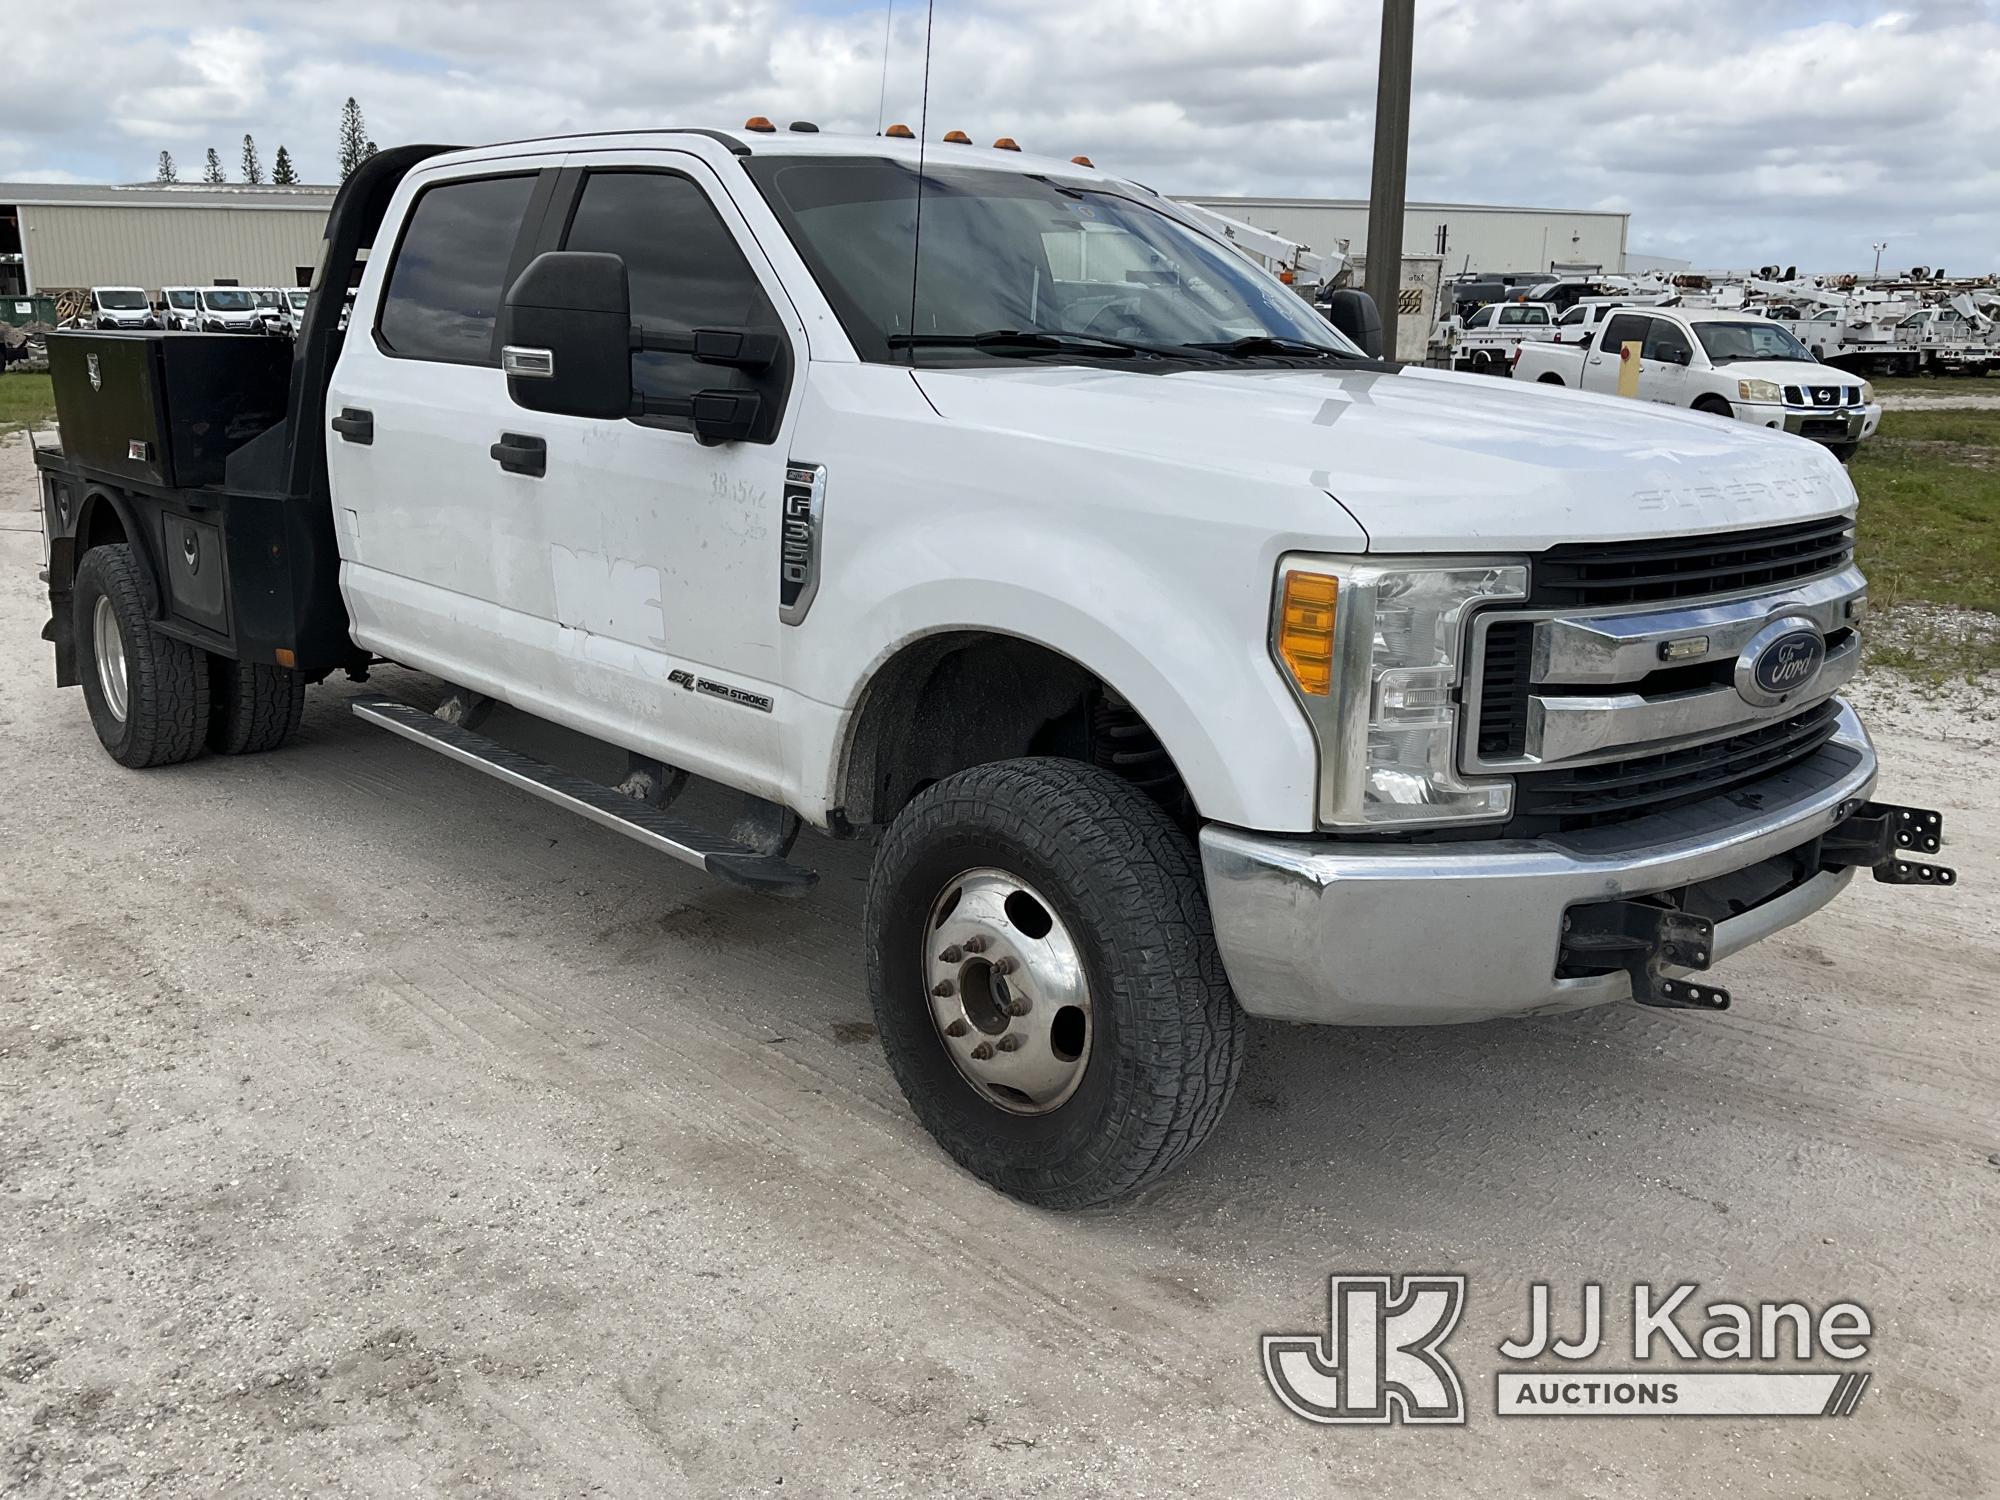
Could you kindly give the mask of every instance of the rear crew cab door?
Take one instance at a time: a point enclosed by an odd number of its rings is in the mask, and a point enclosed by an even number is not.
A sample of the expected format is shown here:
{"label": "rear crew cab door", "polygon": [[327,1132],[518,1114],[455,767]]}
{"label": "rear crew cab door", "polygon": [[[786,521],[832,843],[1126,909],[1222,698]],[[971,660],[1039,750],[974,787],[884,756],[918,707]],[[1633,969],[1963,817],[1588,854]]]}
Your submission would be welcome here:
{"label": "rear crew cab door", "polygon": [[[1621,373],[1626,360],[1624,344],[1631,343],[1643,346],[1652,319],[1642,314],[1619,313],[1612,316],[1586,357],[1582,380],[1585,389],[1610,394],[1619,394]],[[1637,359],[1639,351],[1635,349],[1630,353],[1633,360]]]}
{"label": "rear crew cab door", "polygon": [[498,361],[498,317],[505,288],[526,264],[554,190],[559,154],[416,168],[402,183],[363,273],[328,393],[326,452],[344,595],[357,642],[378,653],[502,698],[534,642],[530,623],[545,611],[550,585],[538,535],[524,535],[489,450],[511,407]]}

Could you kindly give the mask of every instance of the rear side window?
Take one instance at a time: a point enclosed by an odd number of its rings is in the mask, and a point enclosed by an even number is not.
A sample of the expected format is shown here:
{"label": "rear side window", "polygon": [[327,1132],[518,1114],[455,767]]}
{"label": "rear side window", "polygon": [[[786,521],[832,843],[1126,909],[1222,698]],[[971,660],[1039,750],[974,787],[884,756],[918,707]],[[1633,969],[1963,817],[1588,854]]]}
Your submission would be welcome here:
{"label": "rear side window", "polygon": [[[567,250],[616,253],[624,260],[628,272],[633,322],[644,330],[682,334],[696,328],[742,329],[780,333],[779,319],[731,232],[700,187],[686,177],[655,171],[598,171],[587,176],[563,245]],[[634,389],[648,397],[677,399],[705,389],[747,389],[756,384],[743,372],[695,362],[691,355],[646,350],[633,356]],[[687,425],[667,418],[667,425]]]}
{"label": "rear side window", "polygon": [[1502,310],[1500,321],[1503,325],[1546,325],[1549,320],[1547,308],[1539,306],[1512,306]]}
{"label": "rear side window", "polygon": [[392,265],[378,320],[379,341],[387,352],[403,358],[464,364],[495,365],[494,334],[509,262],[536,179],[529,174],[443,183],[423,190],[413,207]]}
{"label": "rear side window", "polygon": [[1611,319],[1601,340],[1601,346],[1607,350],[1617,351],[1625,342],[1645,342],[1652,319],[1643,315],[1621,314]]}
{"label": "rear side window", "polygon": [[1494,314],[1494,308],[1490,305],[1479,309],[1470,317],[1466,320],[1465,327],[1469,329],[1474,328],[1483,328],[1492,325]]}

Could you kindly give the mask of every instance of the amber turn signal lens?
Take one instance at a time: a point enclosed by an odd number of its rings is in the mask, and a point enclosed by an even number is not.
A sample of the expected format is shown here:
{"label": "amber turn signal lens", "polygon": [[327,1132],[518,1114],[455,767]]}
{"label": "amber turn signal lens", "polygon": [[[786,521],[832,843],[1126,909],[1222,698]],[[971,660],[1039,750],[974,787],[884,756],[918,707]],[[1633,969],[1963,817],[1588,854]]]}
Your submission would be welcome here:
{"label": "amber turn signal lens", "polygon": [[884,133],[886,137],[898,139],[915,139],[914,132],[905,124],[897,123],[889,126]]}
{"label": "amber turn signal lens", "polygon": [[1331,692],[1335,625],[1335,605],[1339,583],[1334,577],[1295,570],[1285,575],[1281,604],[1279,647],[1281,656],[1302,693],[1313,696],[1325,696]]}
{"label": "amber turn signal lens", "polygon": [[746,121],[744,128],[750,131],[762,133],[775,133],[776,127],[767,117],[759,116],[753,116]]}

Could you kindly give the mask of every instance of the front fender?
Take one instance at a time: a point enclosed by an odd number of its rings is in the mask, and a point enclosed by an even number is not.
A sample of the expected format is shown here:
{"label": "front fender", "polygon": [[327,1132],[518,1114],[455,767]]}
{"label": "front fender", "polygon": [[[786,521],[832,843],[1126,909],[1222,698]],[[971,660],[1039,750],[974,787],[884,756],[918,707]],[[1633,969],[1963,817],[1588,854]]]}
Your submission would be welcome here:
{"label": "front fender", "polygon": [[[904,535],[851,562],[852,575],[821,598],[868,600],[867,606],[826,635],[842,640],[846,671],[865,660],[866,671],[847,679],[837,740],[823,749],[826,786],[837,786],[847,739],[870,681],[897,652],[923,637],[958,631],[985,631],[1032,641],[1072,659],[1113,689],[1144,718],[1168,750],[1203,818],[1266,831],[1311,832],[1318,754],[1308,726],[1268,653],[1269,586],[1162,592],[1161,577],[1130,555],[1071,533],[1043,537],[1016,530],[1004,551],[958,563],[954,576],[940,578],[936,555],[919,535]],[[1019,576],[980,564],[1005,558],[1035,558],[1033,571]],[[837,663],[831,659],[807,670],[806,681],[831,682]]]}

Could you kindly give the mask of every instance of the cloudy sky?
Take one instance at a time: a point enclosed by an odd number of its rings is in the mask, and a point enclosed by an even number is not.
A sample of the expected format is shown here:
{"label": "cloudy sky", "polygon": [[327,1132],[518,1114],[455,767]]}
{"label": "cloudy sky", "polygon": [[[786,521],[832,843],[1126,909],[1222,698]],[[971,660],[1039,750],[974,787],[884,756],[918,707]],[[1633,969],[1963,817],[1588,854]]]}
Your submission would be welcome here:
{"label": "cloudy sky", "polygon": [[[2000,0],[1419,0],[1409,188],[1413,199],[1629,209],[1632,248],[1716,267],[1788,262],[1818,270],[1867,268],[1876,239],[1890,242],[1884,265],[2000,271]],[[57,25],[7,25],[0,84],[0,178],[101,181],[147,179],[163,147],[192,179],[212,144],[235,176],[242,134],[253,132],[267,164],[283,142],[310,181],[332,175],[340,102],[354,94],[378,143],[504,139],[559,131],[669,124],[736,125],[750,112],[872,132],[881,117],[918,123],[925,13],[913,0],[547,0],[66,0]],[[1170,192],[1366,195],[1379,7],[1367,0],[937,0],[930,86],[930,133],[1014,134],[1031,150],[1076,154]]]}

